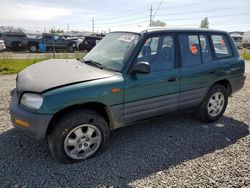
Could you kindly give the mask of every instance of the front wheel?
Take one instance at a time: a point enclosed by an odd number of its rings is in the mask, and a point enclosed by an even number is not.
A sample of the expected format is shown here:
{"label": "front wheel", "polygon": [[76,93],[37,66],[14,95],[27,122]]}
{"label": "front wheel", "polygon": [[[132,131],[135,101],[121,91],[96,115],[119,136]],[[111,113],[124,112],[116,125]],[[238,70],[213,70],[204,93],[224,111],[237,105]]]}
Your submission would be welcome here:
{"label": "front wheel", "polygon": [[205,122],[212,122],[218,120],[223,114],[227,106],[228,100],[228,92],[224,86],[216,84],[209,90],[206,96],[200,106],[197,110],[199,118],[199,119]]}
{"label": "front wheel", "polygon": [[94,156],[102,151],[107,147],[109,138],[109,130],[107,122],[98,114],[92,111],[88,110],[79,110],[72,112],[63,117],[54,125],[55,127],[49,135],[48,140],[49,148],[53,156],[58,160],[63,163],[72,163],[82,161]]}

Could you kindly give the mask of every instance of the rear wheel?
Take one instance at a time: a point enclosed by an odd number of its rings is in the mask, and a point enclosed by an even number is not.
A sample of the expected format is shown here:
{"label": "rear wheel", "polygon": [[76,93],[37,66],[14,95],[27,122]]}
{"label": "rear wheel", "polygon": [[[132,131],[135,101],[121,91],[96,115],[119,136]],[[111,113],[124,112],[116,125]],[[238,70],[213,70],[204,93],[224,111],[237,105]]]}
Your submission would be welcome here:
{"label": "rear wheel", "polygon": [[63,117],[54,125],[55,127],[49,135],[48,140],[50,150],[53,156],[58,160],[63,163],[72,163],[82,161],[94,156],[99,153],[100,153],[107,147],[109,138],[109,130],[107,122],[98,114],[92,111],[88,110],[79,110],[72,112]]}
{"label": "rear wheel", "polygon": [[202,103],[198,109],[198,113],[199,119],[205,122],[212,122],[218,120],[223,114],[227,106],[228,100],[228,92],[224,86],[216,84],[216,85],[213,86],[208,92]]}

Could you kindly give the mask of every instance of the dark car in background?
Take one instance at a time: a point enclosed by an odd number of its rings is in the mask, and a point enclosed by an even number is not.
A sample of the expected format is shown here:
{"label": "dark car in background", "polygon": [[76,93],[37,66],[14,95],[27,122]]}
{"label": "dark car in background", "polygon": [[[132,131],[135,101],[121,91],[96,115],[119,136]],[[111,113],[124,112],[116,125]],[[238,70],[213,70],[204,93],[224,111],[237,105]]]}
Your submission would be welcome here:
{"label": "dark car in background", "polygon": [[85,36],[85,38],[84,36],[80,42],[79,42],[78,46],[78,50],[85,51],[83,50],[89,51],[100,41],[102,40],[103,36]]}
{"label": "dark car in background", "polygon": [[26,49],[26,44],[25,46],[24,41],[27,37],[27,35],[23,32],[2,32],[1,34],[0,32],[1,37],[4,41],[5,45],[7,49],[11,49],[13,51],[18,51]]}
{"label": "dark car in background", "polygon": [[63,36],[58,34],[44,33],[43,34],[36,38],[26,38],[26,40],[24,42],[30,52],[38,52],[39,48],[39,43],[44,43],[46,46],[46,51],[52,51],[53,49],[53,45],[55,45],[55,50],[66,50],[69,52],[74,52],[76,48],[76,40],[72,39],[67,39]]}

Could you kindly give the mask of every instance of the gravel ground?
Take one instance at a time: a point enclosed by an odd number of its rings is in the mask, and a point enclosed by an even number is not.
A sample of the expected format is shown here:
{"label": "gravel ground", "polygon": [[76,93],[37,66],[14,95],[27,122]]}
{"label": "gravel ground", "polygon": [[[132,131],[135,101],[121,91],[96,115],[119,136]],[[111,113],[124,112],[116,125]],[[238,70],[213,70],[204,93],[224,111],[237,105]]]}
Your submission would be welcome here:
{"label": "gravel ground", "polygon": [[99,156],[81,163],[69,165],[60,164],[52,158],[47,149],[47,143],[40,141],[36,141],[18,132],[12,127],[8,113],[9,91],[15,84],[15,75],[0,76],[0,187],[104,187],[108,186],[121,187],[250,187],[250,137],[249,133],[250,119],[250,75],[248,74],[247,80],[244,88],[229,99],[229,104],[224,116],[217,122],[209,124],[201,123],[194,118],[189,114],[183,113],[172,116],[162,117],[129,127],[122,128],[112,132],[110,146],[106,152]]}

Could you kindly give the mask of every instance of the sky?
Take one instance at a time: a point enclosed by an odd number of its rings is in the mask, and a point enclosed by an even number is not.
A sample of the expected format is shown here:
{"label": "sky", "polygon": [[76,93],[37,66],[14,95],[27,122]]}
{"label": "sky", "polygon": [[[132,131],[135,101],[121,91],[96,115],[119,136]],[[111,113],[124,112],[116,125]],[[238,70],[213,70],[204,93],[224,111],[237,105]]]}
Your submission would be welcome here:
{"label": "sky", "polygon": [[72,0],[68,1],[52,0],[35,1],[31,0],[0,0],[0,26],[9,26],[20,27],[30,31],[47,31],[52,27],[66,30],[92,31],[92,23],[94,18],[94,30],[99,32],[103,31],[128,30],[141,30],[149,27],[150,11],[151,4],[153,9],[152,13],[154,21],[158,20],[163,21],[167,24],[167,27],[179,27],[190,28],[199,27],[200,23],[203,18],[208,17],[209,23],[209,28],[230,31],[246,31],[250,30],[250,0],[125,0],[121,1],[115,0]]}

